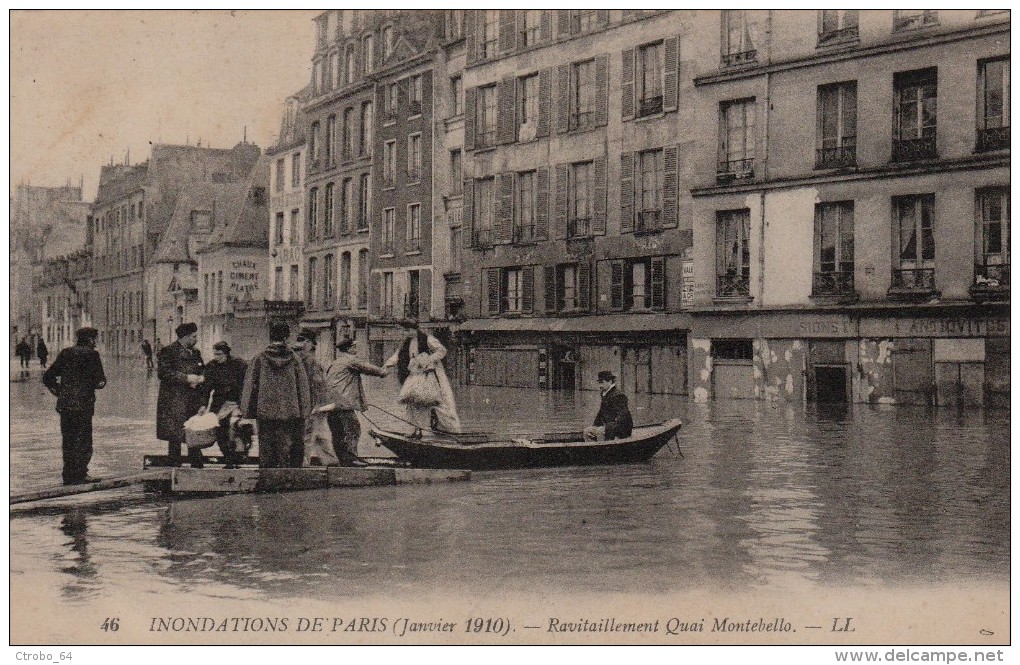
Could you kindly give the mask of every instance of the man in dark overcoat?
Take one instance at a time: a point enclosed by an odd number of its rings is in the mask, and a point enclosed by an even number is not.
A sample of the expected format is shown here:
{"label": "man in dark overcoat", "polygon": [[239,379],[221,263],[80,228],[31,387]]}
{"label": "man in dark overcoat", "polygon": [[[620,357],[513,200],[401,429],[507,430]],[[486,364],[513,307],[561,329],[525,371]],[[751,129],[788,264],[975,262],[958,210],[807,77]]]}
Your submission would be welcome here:
{"label": "man in dark overcoat", "polygon": [[98,331],[90,327],[83,327],[76,332],[76,345],[62,350],[54,362],[43,374],[43,382],[47,389],[57,397],[56,410],[60,415],[63,461],[63,484],[68,485],[95,482],[98,480],[88,476],[88,467],[93,451],[93,431],[92,424],[95,402],[95,390],[105,387],[106,378],[99,353],[95,349]]}
{"label": "man in dark overcoat", "polygon": [[[177,340],[160,350],[157,357],[157,375],[160,381],[157,405],[157,439],[168,441],[168,454],[174,466],[180,466],[182,457],[181,446],[185,444],[184,422],[196,414],[205,403],[206,393],[203,388],[204,376],[204,364],[200,353],[195,347],[197,340],[197,324],[185,323],[176,328]],[[188,450],[188,459],[192,467],[201,468],[203,464],[201,449],[196,448]]]}
{"label": "man in dark overcoat", "polygon": [[631,436],[633,425],[632,417],[629,409],[627,397],[617,388],[615,375],[608,371],[600,371],[597,376],[597,380],[601,395],[600,408],[594,421],[594,426],[586,428],[584,432],[586,440],[607,440],[627,438]]}

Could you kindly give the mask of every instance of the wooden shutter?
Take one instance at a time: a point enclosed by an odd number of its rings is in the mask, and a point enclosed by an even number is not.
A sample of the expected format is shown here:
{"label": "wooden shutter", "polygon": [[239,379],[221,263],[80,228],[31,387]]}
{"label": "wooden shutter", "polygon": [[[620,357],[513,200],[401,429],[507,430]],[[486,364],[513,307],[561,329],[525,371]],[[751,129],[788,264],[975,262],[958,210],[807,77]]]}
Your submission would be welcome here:
{"label": "wooden shutter", "polygon": [[496,243],[508,243],[512,242],[514,177],[513,172],[504,172],[496,175],[495,183],[496,191],[494,235]]}
{"label": "wooden shutter", "polygon": [[678,106],[679,62],[679,37],[672,37],[664,40],[664,73],[663,96],[663,112],[677,111]]}
{"label": "wooden shutter", "polygon": [[665,257],[652,257],[651,262],[651,309],[665,309]]}
{"label": "wooden shutter", "polygon": [[557,294],[555,281],[556,273],[556,266],[544,266],[544,273],[545,312],[551,314],[557,312],[556,301]]}
{"label": "wooden shutter", "polygon": [[516,138],[515,107],[515,78],[511,76],[499,80],[497,87],[497,106],[498,112],[496,141],[500,144],[507,144],[515,142]]}
{"label": "wooden shutter", "polygon": [[469,65],[476,63],[479,59],[479,47],[477,39],[478,33],[477,26],[477,22],[484,10],[466,10],[465,14],[464,35],[467,47],[466,62]]}
{"label": "wooden shutter", "polygon": [[611,275],[610,276],[610,309],[618,311],[623,309],[624,292],[624,261],[620,260],[615,260],[610,262]]}
{"label": "wooden shutter", "polygon": [[557,239],[565,239],[567,235],[568,201],[568,164],[557,164],[555,167],[555,228],[554,237]]}
{"label": "wooden shutter", "polygon": [[473,225],[474,180],[465,177],[463,185],[462,204],[462,243],[465,248],[469,248],[473,246],[472,237]]}
{"label": "wooden shutter", "polygon": [[526,29],[526,18],[527,10],[520,10],[515,12],[516,17],[515,22],[515,39],[517,40],[516,49],[522,49],[526,46],[523,35]]}
{"label": "wooden shutter", "polygon": [[381,313],[381,273],[377,272],[372,272],[369,278],[370,296],[368,307],[369,311],[377,314]]}
{"label": "wooden shutter", "polygon": [[536,137],[546,137],[550,135],[550,130],[552,107],[552,68],[547,68],[539,71],[539,83],[538,87],[539,101],[539,110],[536,131]]}
{"label": "wooden shutter", "polygon": [[593,159],[593,180],[594,178],[592,213],[592,229],[593,235],[606,235],[607,189],[607,159],[603,156]]}
{"label": "wooden shutter", "polygon": [[465,90],[465,107],[464,112],[465,116],[464,127],[464,146],[466,151],[474,150],[475,146],[476,118],[476,106],[477,88],[472,87]]}
{"label": "wooden shutter", "polygon": [[528,314],[534,313],[534,266],[526,266],[521,269],[521,292],[522,312]]}
{"label": "wooden shutter", "polygon": [[591,302],[590,297],[591,280],[589,263],[581,263],[577,265],[577,298],[578,308],[582,311],[589,311]]}
{"label": "wooden shutter", "polygon": [[489,268],[486,270],[487,278],[487,311],[490,317],[500,314],[500,268]]}
{"label": "wooden shutter", "polygon": [[373,32],[373,47],[374,55],[373,59],[374,63],[373,72],[377,71],[383,68],[384,45],[381,32]]}
{"label": "wooden shutter", "polygon": [[536,200],[535,223],[535,233],[536,239],[543,240],[547,240],[549,236],[549,216],[550,208],[549,185],[549,170],[546,166],[535,170]]}
{"label": "wooden shutter", "polygon": [[678,224],[678,199],[679,193],[678,170],[679,166],[678,162],[679,146],[666,146],[663,151],[663,198],[662,227],[667,228],[676,228]]}
{"label": "wooden shutter", "polygon": [[552,37],[552,18],[550,10],[541,10],[540,27],[540,39],[542,43],[547,43],[551,41]]}
{"label": "wooden shutter", "polygon": [[570,65],[564,64],[557,67],[557,132],[563,134],[567,133],[569,129],[570,91]]}
{"label": "wooden shutter", "polygon": [[608,81],[609,59],[608,53],[596,57],[595,64],[595,92],[596,96],[595,103],[595,126],[606,126],[608,122]]}
{"label": "wooden shutter", "polygon": [[626,152],[621,153],[620,197],[621,201],[620,224],[621,233],[633,232],[634,225],[634,153]]}
{"label": "wooden shutter", "polygon": [[568,36],[571,32],[571,18],[569,10],[557,10],[557,30],[559,39]]}
{"label": "wooden shutter", "polygon": [[499,16],[499,52],[506,53],[513,51],[516,45],[516,12],[514,10],[502,9]]}
{"label": "wooden shutter", "polygon": [[635,49],[627,49],[622,52],[621,63],[622,116],[622,120],[632,120],[635,116]]}

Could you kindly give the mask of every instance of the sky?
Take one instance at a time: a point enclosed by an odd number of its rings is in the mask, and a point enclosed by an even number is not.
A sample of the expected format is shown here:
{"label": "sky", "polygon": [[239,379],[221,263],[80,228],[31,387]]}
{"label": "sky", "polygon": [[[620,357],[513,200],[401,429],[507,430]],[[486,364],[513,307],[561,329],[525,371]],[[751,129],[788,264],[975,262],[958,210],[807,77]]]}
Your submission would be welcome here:
{"label": "sky", "polygon": [[60,186],[84,179],[86,201],[94,199],[102,164],[144,161],[150,155],[150,143],[194,144],[229,149],[246,136],[264,150],[277,139],[285,97],[303,88],[309,80],[314,43],[314,17],[322,10],[278,11],[195,11],[191,10],[149,11],[14,11],[10,12],[10,185]]}

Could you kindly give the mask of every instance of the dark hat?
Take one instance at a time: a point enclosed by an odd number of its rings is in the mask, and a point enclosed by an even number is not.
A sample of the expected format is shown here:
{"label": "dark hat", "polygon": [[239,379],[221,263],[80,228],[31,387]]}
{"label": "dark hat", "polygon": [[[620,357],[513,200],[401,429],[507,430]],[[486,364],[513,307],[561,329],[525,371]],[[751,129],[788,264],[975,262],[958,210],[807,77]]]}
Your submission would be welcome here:
{"label": "dark hat", "polygon": [[343,337],[337,342],[336,347],[340,352],[345,352],[351,348],[355,344],[356,340],[350,337]]}
{"label": "dark hat", "polygon": [[286,341],[290,334],[290,327],[284,322],[276,322],[271,324],[270,329],[270,342],[281,342]]}
{"label": "dark hat", "polygon": [[597,381],[616,382],[616,377],[613,373],[609,371],[604,370],[597,373]]}
{"label": "dark hat", "polygon": [[197,333],[198,329],[195,323],[190,322],[188,323],[184,323],[178,326],[175,330],[176,336],[179,338],[195,333]]}
{"label": "dark hat", "polygon": [[86,326],[78,329],[76,332],[76,338],[78,341],[93,340],[97,339],[99,331],[95,328]]}
{"label": "dark hat", "polygon": [[213,345],[214,351],[221,351],[229,355],[231,348],[227,342],[223,341],[219,341]]}
{"label": "dark hat", "polygon": [[317,332],[310,329],[304,328],[299,331],[297,337],[297,341],[309,341],[313,343],[317,343]]}

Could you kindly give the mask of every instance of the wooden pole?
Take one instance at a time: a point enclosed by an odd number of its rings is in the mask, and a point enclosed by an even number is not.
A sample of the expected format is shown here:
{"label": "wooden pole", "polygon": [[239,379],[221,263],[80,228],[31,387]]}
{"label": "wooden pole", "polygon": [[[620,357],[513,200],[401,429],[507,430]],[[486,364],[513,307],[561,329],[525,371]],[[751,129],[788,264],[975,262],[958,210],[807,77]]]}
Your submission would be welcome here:
{"label": "wooden pole", "polygon": [[94,483],[62,486],[13,495],[10,498],[10,505],[40,500],[127,487],[152,480],[169,480],[169,470],[161,469],[125,477],[104,479]]}

